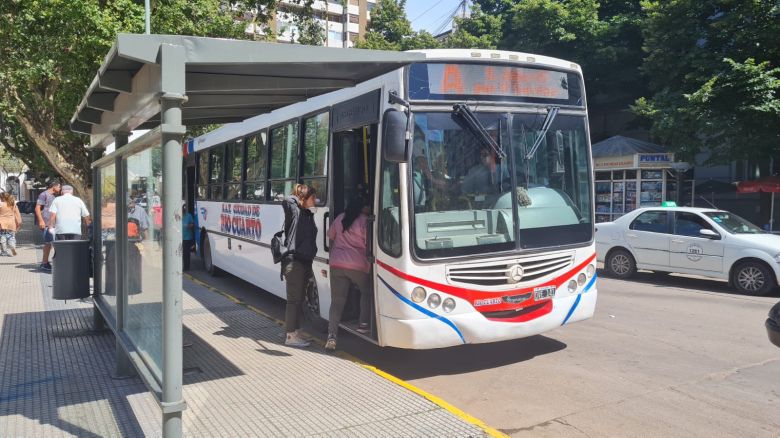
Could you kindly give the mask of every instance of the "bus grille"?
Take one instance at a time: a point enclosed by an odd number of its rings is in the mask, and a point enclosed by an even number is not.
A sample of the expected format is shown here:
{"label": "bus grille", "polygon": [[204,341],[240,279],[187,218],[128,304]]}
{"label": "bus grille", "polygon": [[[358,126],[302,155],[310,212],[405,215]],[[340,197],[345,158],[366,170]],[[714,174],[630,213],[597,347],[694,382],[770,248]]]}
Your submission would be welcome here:
{"label": "bus grille", "polygon": [[573,254],[559,254],[536,256],[507,260],[498,261],[493,263],[465,264],[452,265],[447,267],[447,277],[449,282],[467,285],[490,286],[524,283],[541,279],[555,272],[570,266],[573,261]]}

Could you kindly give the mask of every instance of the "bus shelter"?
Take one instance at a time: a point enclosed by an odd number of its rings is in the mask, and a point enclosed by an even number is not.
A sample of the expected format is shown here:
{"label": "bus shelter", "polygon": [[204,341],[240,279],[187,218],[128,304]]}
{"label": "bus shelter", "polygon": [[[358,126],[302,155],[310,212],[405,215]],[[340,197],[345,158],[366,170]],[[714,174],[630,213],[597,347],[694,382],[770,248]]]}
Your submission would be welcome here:
{"label": "bus shelter", "polygon": [[[93,155],[93,294],[97,318],[108,324],[116,336],[116,375],[138,373],[161,407],[164,437],[182,435],[182,412],[187,406],[182,394],[182,198],[182,140],[188,126],[235,122],[328,92],[352,86],[423,58],[423,54],[318,47],[182,36],[121,34],[107,55],[71,120],[71,130],[90,136],[89,146]],[[128,144],[129,133],[137,129],[151,129],[148,133]],[[115,143],[115,151],[104,156],[105,146]]]}

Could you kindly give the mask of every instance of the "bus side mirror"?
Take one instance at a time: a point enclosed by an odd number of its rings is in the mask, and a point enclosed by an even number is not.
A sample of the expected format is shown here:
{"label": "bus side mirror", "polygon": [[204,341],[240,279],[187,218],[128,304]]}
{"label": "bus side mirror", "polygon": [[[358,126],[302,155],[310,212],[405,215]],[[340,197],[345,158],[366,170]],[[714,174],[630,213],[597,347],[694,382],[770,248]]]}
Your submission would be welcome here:
{"label": "bus side mirror", "polygon": [[398,163],[407,161],[407,146],[408,142],[407,137],[408,122],[409,122],[407,114],[395,109],[391,109],[385,112],[383,119],[383,145],[384,159],[390,162]]}

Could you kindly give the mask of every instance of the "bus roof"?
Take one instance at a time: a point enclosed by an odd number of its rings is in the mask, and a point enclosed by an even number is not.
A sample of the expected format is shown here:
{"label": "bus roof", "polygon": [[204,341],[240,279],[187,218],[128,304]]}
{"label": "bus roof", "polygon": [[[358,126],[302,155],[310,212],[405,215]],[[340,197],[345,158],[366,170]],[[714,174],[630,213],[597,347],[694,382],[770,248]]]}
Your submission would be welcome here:
{"label": "bus roof", "polygon": [[462,61],[468,59],[476,61],[480,60],[497,62],[498,61],[515,62],[525,64],[537,64],[544,67],[550,67],[575,71],[581,74],[581,68],[578,64],[568,61],[556,58],[540,55],[518,52],[498,50],[474,49],[431,49],[427,50],[417,50],[407,51],[410,53],[423,53],[428,60],[457,60]]}

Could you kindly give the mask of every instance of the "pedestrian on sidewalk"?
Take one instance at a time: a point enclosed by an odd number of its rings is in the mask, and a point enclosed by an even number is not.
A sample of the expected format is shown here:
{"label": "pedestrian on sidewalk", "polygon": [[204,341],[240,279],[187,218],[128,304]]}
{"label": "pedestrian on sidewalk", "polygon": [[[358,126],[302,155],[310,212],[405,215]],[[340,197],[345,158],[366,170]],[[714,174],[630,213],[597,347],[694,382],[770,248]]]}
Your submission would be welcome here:
{"label": "pedestrian on sidewalk", "polygon": [[5,192],[0,195],[0,256],[7,256],[9,257],[17,255],[16,248],[16,232],[22,227],[22,218],[14,197],[11,193]]}
{"label": "pedestrian on sidewalk", "polygon": [[336,217],[328,231],[328,237],[333,243],[331,247],[329,260],[331,289],[331,304],[329,312],[329,319],[328,338],[325,346],[326,350],[332,351],[336,349],[337,335],[344,307],[348,298],[350,289],[353,285],[360,290],[360,311],[357,331],[364,334],[369,332],[370,308],[370,285],[369,278],[370,266],[366,257],[366,241],[369,207],[362,198],[357,197],[349,201],[345,212]]}
{"label": "pedestrian on sidewalk", "polygon": [[184,203],[182,208],[183,212],[182,222],[183,260],[183,270],[186,271],[190,270],[190,261],[192,249],[195,243],[194,236],[195,224],[193,216],[187,207],[187,203]]}
{"label": "pedestrian on sidewalk", "polygon": [[35,208],[35,214],[39,228],[43,233],[43,239],[44,243],[43,250],[43,256],[40,268],[49,271],[52,269],[49,259],[51,248],[51,242],[55,239],[49,232],[47,225],[50,219],[50,208],[54,200],[59,194],[61,190],[61,184],[56,178],[49,181],[45,191],[40,194],[37,200]]}
{"label": "pedestrian on sidewalk", "polygon": [[311,343],[302,337],[300,329],[307,284],[313,276],[312,266],[313,260],[317,253],[316,237],[317,231],[312,210],[315,206],[316,200],[316,188],[301,184],[296,184],[292,193],[282,204],[285,216],[284,224],[286,256],[282,262],[282,272],[286,282],[286,293],[287,299],[285,317],[286,338],[284,344],[296,347],[308,347]]}
{"label": "pedestrian on sidewalk", "polygon": [[89,224],[90,222],[90,215],[84,202],[78,197],[73,195],[73,187],[69,185],[65,185],[61,187],[62,195],[54,200],[50,208],[50,217],[49,224],[50,230],[56,236],[56,240],[77,240],[82,238],[82,218]]}

